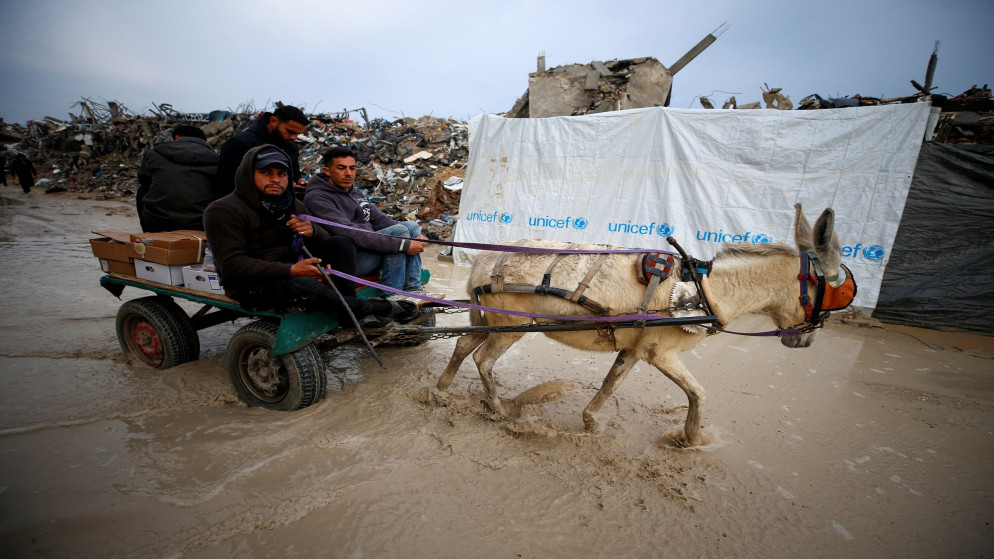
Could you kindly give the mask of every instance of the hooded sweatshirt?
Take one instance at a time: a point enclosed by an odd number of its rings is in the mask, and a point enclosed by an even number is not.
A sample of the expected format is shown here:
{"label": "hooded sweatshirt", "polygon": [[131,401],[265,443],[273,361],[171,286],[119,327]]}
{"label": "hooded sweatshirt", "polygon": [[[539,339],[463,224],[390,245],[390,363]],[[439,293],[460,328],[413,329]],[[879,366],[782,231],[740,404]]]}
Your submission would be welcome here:
{"label": "hooded sweatshirt", "polygon": [[[204,213],[204,222],[208,243],[213,253],[214,260],[221,284],[237,299],[240,291],[261,283],[291,278],[291,266],[299,260],[299,254],[293,245],[295,234],[284,222],[278,222],[264,210],[260,201],[260,192],[254,182],[254,164],[259,152],[271,146],[261,145],[249,150],[238,167],[234,179],[234,191],[212,203]],[[304,239],[309,247],[329,236],[323,229],[315,226],[313,236]],[[294,214],[306,214],[306,209],[301,201],[294,199]]]}
{"label": "hooded sweatshirt", "polygon": [[191,137],[182,137],[175,141],[159,143],[145,154],[137,176],[140,185],[138,203],[143,230],[152,232],[184,229],[203,230],[203,212],[210,203],[226,193],[217,188],[216,179],[218,156],[214,149],[204,140]]}
{"label": "hooded sweatshirt", "polygon": [[326,220],[362,229],[369,232],[356,231],[320,224],[320,228],[325,228],[330,234],[347,236],[353,239],[358,249],[372,252],[391,253],[406,252],[410,243],[410,239],[401,239],[372,233],[399,223],[382,212],[354,185],[347,190],[333,184],[325,173],[318,173],[309,179],[303,200],[311,215]]}

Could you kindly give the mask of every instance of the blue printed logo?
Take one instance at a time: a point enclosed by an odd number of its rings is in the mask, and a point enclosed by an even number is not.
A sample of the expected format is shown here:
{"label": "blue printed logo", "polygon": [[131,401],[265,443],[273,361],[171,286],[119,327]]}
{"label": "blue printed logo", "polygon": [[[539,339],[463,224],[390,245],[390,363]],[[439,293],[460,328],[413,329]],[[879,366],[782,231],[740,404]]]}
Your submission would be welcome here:
{"label": "blue printed logo", "polygon": [[759,233],[747,232],[740,234],[729,233],[720,229],[717,231],[697,231],[696,236],[699,241],[722,243],[750,243],[757,244],[774,242],[773,236],[765,233]]}
{"label": "blue printed logo", "polygon": [[657,224],[653,222],[646,224],[637,223],[630,221],[624,222],[609,222],[607,228],[609,232],[642,235],[651,235],[655,233],[662,236],[669,236],[673,231],[673,227],[667,223]]}
{"label": "blue printed logo", "polygon": [[874,262],[883,262],[886,254],[886,249],[880,245],[863,245],[861,242],[854,245],[842,247],[842,256],[845,258],[857,258],[861,256],[867,260]]}
{"label": "blue printed logo", "polygon": [[513,215],[508,213],[498,213],[497,211],[485,213],[479,211],[475,211],[468,214],[465,219],[468,221],[473,221],[487,223],[493,223],[508,224],[513,220]]}
{"label": "blue printed logo", "polygon": [[864,248],[862,252],[863,256],[867,259],[875,262],[879,262],[883,261],[885,253],[885,249],[879,245],[872,245]]}
{"label": "blue printed logo", "polygon": [[563,219],[547,216],[543,217],[528,217],[528,225],[532,227],[538,227],[556,229],[567,229],[571,227],[580,230],[586,229],[588,223],[585,217],[568,217]]}

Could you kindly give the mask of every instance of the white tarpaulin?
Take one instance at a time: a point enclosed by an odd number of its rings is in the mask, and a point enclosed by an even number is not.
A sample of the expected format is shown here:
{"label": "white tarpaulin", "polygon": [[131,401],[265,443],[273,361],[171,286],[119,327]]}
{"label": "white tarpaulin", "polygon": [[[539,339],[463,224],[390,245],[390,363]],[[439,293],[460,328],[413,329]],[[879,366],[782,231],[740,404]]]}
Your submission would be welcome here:
{"label": "white tarpaulin", "polygon": [[[625,247],[673,250],[664,239],[671,234],[694,258],[711,259],[725,242],[792,242],[794,203],[801,202],[812,223],[825,207],[833,207],[845,262],[860,284],[855,305],[872,309],[900,220],[929,113],[929,103],[809,111],[640,109],[577,117],[511,119],[481,114],[470,121],[470,153],[455,239],[461,242],[497,243],[529,238],[617,245]],[[457,250],[457,260],[465,263],[471,254]]]}

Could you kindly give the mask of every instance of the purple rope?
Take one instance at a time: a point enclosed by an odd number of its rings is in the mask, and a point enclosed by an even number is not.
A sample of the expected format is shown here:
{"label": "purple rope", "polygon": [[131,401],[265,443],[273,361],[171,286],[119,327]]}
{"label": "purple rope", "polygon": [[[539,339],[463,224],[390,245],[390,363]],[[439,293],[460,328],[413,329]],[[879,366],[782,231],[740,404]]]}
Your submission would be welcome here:
{"label": "purple rope", "polygon": [[399,294],[439,304],[502,314],[506,314],[534,318],[587,322],[615,322],[664,319],[671,318],[665,316],[653,314],[642,314],[605,317],[590,317],[564,316],[529,313],[489,307],[437,298],[417,293],[408,292],[363,279],[334,269],[327,270],[332,275],[344,278],[357,283],[392,293]]}
{"label": "purple rope", "polygon": [[[537,254],[628,254],[649,252],[679,256],[679,253],[652,249],[641,248],[629,249],[561,249],[478,243],[464,243],[440,240],[422,239],[422,242],[468,249]],[[329,221],[309,215],[297,215],[297,218],[342,229],[393,238],[402,239],[406,238],[349,226]]]}

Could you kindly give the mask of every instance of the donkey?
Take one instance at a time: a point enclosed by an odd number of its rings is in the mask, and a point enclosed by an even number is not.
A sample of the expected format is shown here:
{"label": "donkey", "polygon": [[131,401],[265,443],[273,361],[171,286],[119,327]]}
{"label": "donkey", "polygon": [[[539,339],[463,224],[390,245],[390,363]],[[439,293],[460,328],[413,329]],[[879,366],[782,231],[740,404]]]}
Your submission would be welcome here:
{"label": "donkey", "polygon": [[[778,328],[786,329],[804,324],[780,339],[785,346],[799,348],[811,345],[823,315],[808,316],[800,297],[805,280],[799,280],[800,253],[814,254],[821,263],[825,275],[838,277],[841,264],[841,244],[834,230],[834,211],[826,208],[812,229],[797,203],[794,224],[796,248],[781,244],[726,244],[713,260],[711,272],[702,279],[703,291],[711,310],[722,325],[746,313],[766,313]],[[549,337],[578,349],[619,352],[601,387],[582,412],[585,429],[590,433],[601,430],[595,415],[639,359],[649,363],[682,388],[689,402],[683,433],[674,436],[679,446],[698,446],[707,443],[701,430],[705,392],[683,363],[678,354],[694,347],[707,335],[703,326],[638,328],[616,329],[609,334],[596,330],[544,332]],[[598,302],[603,315],[634,315],[642,304],[646,288],[638,282],[636,266],[637,254],[515,254],[487,252],[476,257],[468,283],[468,291],[497,281],[519,284],[539,285],[556,257],[560,259],[546,284],[576,293],[582,283],[585,299]],[[498,418],[510,417],[498,396],[493,373],[494,362],[523,336],[522,332],[476,332],[459,339],[446,369],[437,382],[437,390],[446,391],[463,361],[472,351],[484,387],[485,403]],[[546,294],[494,290],[477,291],[482,306],[556,316],[598,316],[595,312],[568,299]],[[685,303],[687,282],[680,282],[678,264],[675,273],[658,285],[650,300],[647,312],[662,315],[679,315],[672,305]],[[473,326],[506,326],[533,323],[533,318],[473,310],[470,319]],[[523,245],[567,249],[567,244],[543,241],[522,241]],[[569,245],[568,248],[604,249],[596,245]],[[589,277],[598,257],[603,260],[593,277]]]}

